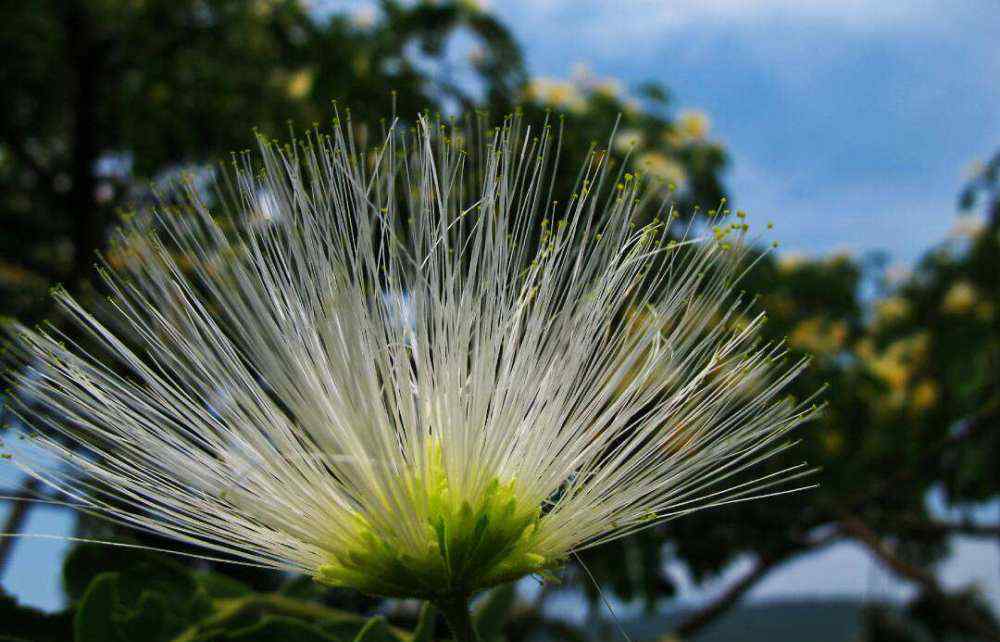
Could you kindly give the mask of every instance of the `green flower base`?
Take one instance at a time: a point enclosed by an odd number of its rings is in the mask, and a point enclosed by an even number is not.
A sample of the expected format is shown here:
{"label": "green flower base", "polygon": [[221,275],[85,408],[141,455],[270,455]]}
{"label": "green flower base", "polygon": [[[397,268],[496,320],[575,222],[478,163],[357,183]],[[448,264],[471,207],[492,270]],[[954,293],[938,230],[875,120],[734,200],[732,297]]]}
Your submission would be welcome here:
{"label": "green flower base", "polygon": [[538,551],[538,529],[541,517],[540,502],[519,497],[515,480],[502,483],[495,477],[475,501],[455,499],[444,470],[439,447],[433,449],[428,474],[412,477],[406,484],[407,499],[411,499],[422,519],[424,540],[414,547],[411,537],[404,545],[401,534],[377,529],[367,520],[358,515],[356,544],[347,550],[331,553],[330,561],[316,569],[315,580],[329,586],[352,587],[370,594],[395,597],[414,597],[433,601],[472,594],[481,590],[531,574],[543,574],[560,565],[562,561]]}

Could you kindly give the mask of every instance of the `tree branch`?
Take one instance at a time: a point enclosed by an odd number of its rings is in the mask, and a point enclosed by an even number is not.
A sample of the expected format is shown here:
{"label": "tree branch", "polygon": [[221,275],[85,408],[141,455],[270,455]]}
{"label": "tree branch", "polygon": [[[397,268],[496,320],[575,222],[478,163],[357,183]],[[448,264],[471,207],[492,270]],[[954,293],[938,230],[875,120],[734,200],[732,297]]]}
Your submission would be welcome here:
{"label": "tree branch", "polygon": [[760,556],[752,569],[714,600],[691,615],[674,630],[676,636],[682,638],[690,637],[730,609],[751,589],[756,585],[776,567],[806,552],[818,550],[837,540],[840,536],[835,531],[812,540],[802,540],[779,552]]}
{"label": "tree branch", "polygon": [[947,522],[931,520],[913,520],[904,522],[901,530],[918,534],[935,535],[962,535],[987,538],[1000,538],[1000,525],[990,524],[978,524],[970,521],[952,522]]}
{"label": "tree branch", "polygon": [[884,565],[896,574],[917,584],[929,596],[936,598],[952,619],[962,627],[984,639],[993,640],[1000,640],[1000,631],[992,623],[985,621],[975,611],[965,608],[949,599],[947,593],[933,574],[922,568],[900,558],[860,519],[853,517],[847,517],[840,522],[842,532],[866,547]]}
{"label": "tree branch", "polygon": [[[27,501],[15,501],[11,507],[10,512],[0,532],[7,534],[21,532],[27,519],[31,503]],[[9,559],[16,537],[5,536],[0,538],[0,573],[1,575]],[[35,497],[41,486],[39,480],[33,477],[27,477],[16,495],[25,499]]]}

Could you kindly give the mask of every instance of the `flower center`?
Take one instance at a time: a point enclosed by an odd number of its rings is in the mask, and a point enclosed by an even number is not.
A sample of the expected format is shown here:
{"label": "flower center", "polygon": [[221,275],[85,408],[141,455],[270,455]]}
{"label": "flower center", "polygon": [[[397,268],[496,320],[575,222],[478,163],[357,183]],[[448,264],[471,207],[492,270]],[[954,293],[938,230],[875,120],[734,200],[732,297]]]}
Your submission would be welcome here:
{"label": "flower center", "polygon": [[538,532],[541,516],[540,503],[518,494],[516,479],[503,482],[494,477],[474,498],[458,497],[441,463],[441,447],[432,447],[429,465],[423,471],[409,475],[402,483],[405,500],[410,502],[420,525],[405,536],[400,528],[393,528],[393,518],[372,520],[357,514],[353,544],[345,550],[331,551],[329,561],[318,568],[314,575],[316,580],[326,585],[352,587],[371,594],[432,599],[454,595],[465,595],[533,573],[544,573],[562,561],[539,550]]}

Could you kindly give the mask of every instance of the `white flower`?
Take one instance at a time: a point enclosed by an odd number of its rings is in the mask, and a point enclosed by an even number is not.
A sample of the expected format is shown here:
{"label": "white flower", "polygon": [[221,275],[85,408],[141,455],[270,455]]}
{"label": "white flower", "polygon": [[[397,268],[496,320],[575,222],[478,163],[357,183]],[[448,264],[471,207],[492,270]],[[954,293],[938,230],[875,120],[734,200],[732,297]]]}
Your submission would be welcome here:
{"label": "white flower", "polygon": [[[465,153],[423,122],[410,139],[393,128],[372,165],[341,129],[285,147],[262,139],[258,156],[244,155],[224,203],[211,203],[189,186],[182,207],[162,206],[153,232],[136,223],[120,232],[117,267],[104,269],[111,314],[100,319],[62,290],[54,295],[87,340],[12,325],[19,365],[9,376],[19,417],[34,422],[37,449],[58,459],[14,457],[19,467],[74,498],[84,509],[127,525],[202,546],[225,558],[311,574],[320,581],[379,594],[443,599],[556,567],[571,553],[697,510],[775,493],[774,487],[804,473],[800,465],[747,481],[740,473],[791,445],[783,437],[814,412],[787,399],[782,391],[804,365],[780,366],[782,348],[757,341],[762,321],[734,292],[747,250],[742,224],[714,237],[671,241],[661,223],[634,230],[631,222],[642,187],[630,175],[615,185],[597,154],[583,170],[579,194],[555,206],[548,190],[555,145],[549,128],[533,133],[516,117]],[[264,225],[253,212],[275,212]]]}

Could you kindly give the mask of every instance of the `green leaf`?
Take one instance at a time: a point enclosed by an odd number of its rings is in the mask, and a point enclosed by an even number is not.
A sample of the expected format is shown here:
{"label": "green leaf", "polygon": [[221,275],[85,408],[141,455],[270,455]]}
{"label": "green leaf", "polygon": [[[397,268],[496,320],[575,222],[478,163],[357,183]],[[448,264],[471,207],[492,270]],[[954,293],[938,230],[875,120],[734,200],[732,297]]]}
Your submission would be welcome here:
{"label": "green leaf", "polygon": [[515,601],[516,596],[515,583],[508,583],[491,591],[478,607],[473,617],[475,626],[482,640],[488,642],[501,637],[503,626]]}
{"label": "green leaf", "polygon": [[183,566],[144,551],[137,551],[108,562],[98,562],[90,550],[84,550],[68,562],[64,574],[69,591],[102,564],[120,569],[98,574],[83,594],[78,606],[74,628],[78,642],[166,642],[214,610],[208,593]]}
{"label": "green leaf", "polygon": [[437,612],[433,605],[429,602],[425,602],[421,608],[417,625],[412,636],[412,642],[433,642],[437,617]]}
{"label": "green leaf", "polygon": [[326,634],[314,627],[290,617],[270,615],[263,618],[259,623],[231,634],[225,637],[215,639],[231,642],[341,642],[336,638]]}
{"label": "green leaf", "polygon": [[208,597],[215,599],[224,599],[242,597],[252,594],[253,592],[246,584],[220,573],[205,571],[196,573],[194,577],[197,582],[205,591]]}
{"label": "green leaf", "polygon": [[370,618],[354,639],[354,642],[395,642],[395,638],[390,632],[384,618],[382,616]]}
{"label": "green leaf", "polygon": [[74,642],[112,642],[123,639],[118,635],[118,629],[113,620],[118,602],[118,584],[119,576],[115,573],[106,573],[97,577],[90,585],[84,594],[77,609],[74,624]]}
{"label": "green leaf", "polygon": [[[0,587],[0,624],[9,640],[22,639],[34,642],[64,642],[72,637],[73,620],[72,615],[68,612],[49,614],[36,609],[18,604],[16,599],[8,595]],[[0,640],[6,639],[0,636]]]}
{"label": "green leaf", "polygon": [[73,548],[63,564],[63,576],[64,588],[71,601],[79,599],[88,589],[91,582],[101,574],[110,572],[127,573],[140,576],[145,580],[155,578],[159,581],[174,584],[180,591],[190,591],[190,585],[183,579],[189,575],[187,569],[183,565],[154,553],[143,550],[117,547],[111,555],[107,546],[95,544],[82,544]]}
{"label": "green leaf", "polygon": [[284,584],[279,591],[281,595],[296,599],[308,601],[317,601],[323,598],[331,589],[315,581],[311,576],[305,575],[300,575]]}

